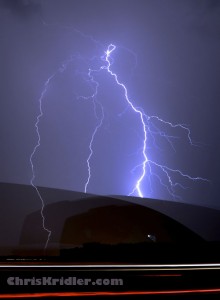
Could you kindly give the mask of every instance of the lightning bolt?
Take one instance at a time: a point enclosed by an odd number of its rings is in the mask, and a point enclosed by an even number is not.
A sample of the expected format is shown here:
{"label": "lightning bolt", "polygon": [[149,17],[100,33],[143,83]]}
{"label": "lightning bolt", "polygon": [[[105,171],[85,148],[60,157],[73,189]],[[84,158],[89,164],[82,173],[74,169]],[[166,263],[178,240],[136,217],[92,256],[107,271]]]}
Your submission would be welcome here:
{"label": "lightning bolt", "polygon": [[[44,211],[45,207],[45,203],[43,198],[36,184],[34,183],[36,178],[34,159],[38,149],[41,145],[41,137],[40,133],[39,126],[40,121],[43,116],[43,101],[49,88],[51,81],[60,73],[64,72],[67,68],[71,62],[72,62],[76,59],[86,61],[80,54],[72,56],[62,64],[60,68],[56,71],[48,78],[44,84],[44,87],[38,100],[39,106],[39,113],[36,118],[35,127],[37,138],[37,142],[33,149],[29,159],[31,167],[32,176],[30,182],[31,186],[35,189],[41,202],[41,208],[40,212],[42,220],[42,226],[43,230],[47,232],[47,238],[45,244],[44,249],[47,249],[50,239],[52,232],[45,224],[46,221]],[[87,159],[88,175],[84,190],[85,194],[87,191],[87,187],[89,183],[91,176],[91,172],[90,161],[92,157],[93,153],[93,143],[96,135],[99,129],[102,125],[104,118],[104,111],[103,107],[97,98],[99,83],[95,81],[91,73],[100,70],[95,70],[89,69],[88,73],[87,75],[89,79],[88,81],[90,85],[94,91],[93,94],[87,97],[83,96],[77,96],[77,99],[92,100],[94,108],[94,114],[97,120],[97,124],[92,134],[91,139],[89,145],[89,149],[90,153]],[[84,34],[77,30],[74,31],[86,38],[91,39],[94,43],[99,44],[92,36],[88,36]],[[91,62],[98,57],[94,56],[90,61]],[[101,113],[101,117],[98,116],[98,108]],[[82,75],[79,71],[77,75]]]}
{"label": "lightning bolt", "polygon": [[[107,63],[105,65],[100,67],[100,70],[104,69],[113,77],[117,85],[123,89],[125,99],[128,105],[133,111],[134,113],[138,115],[141,123],[143,136],[142,141],[142,147],[141,152],[143,158],[141,164],[137,165],[135,168],[141,167],[141,173],[137,180],[134,188],[129,194],[129,196],[135,194],[139,197],[143,198],[144,196],[142,190],[142,184],[147,172],[146,168],[148,165],[150,172],[149,176],[153,175],[156,176],[159,180],[162,186],[164,186],[173,198],[180,198],[176,194],[174,188],[178,186],[184,189],[185,187],[178,182],[174,182],[170,174],[173,173],[178,174],[183,177],[189,180],[197,181],[201,181],[210,182],[206,179],[201,177],[193,177],[178,170],[170,168],[164,165],[158,163],[148,158],[147,151],[147,134],[149,133],[154,137],[155,133],[149,128],[153,126],[156,130],[156,133],[165,138],[166,138],[174,150],[175,149],[171,140],[175,136],[169,136],[160,130],[153,124],[153,120],[156,120],[174,129],[179,128],[186,132],[188,141],[190,145],[195,146],[192,140],[191,135],[191,131],[186,125],[182,124],[174,124],[170,122],[165,121],[157,116],[147,116],[141,108],[136,107],[132,100],[128,97],[128,91],[126,87],[123,83],[118,80],[118,75],[111,70],[113,60],[112,55],[116,48],[115,44],[110,44],[105,52],[105,55],[100,58]],[[168,181],[168,185],[164,184],[161,178],[156,174],[152,170],[152,166],[154,166],[162,171],[165,175]],[[88,187],[89,179],[86,184]]]}
{"label": "lightning bolt", "polygon": [[[190,128],[183,124],[174,124],[164,120],[157,116],[149,116],[144,112],[142,108],[136,106],[134,102],[128,97],[128,90],[124,83],[119,80],[119,76],[111,69],[114,62],[113,53],[117,50],[116,45],[110,43],[103,55],[99,58],[101,65],[98,69],[88,68],[85,81],[89,84],[92,89],[92,92],[90,96],[77,96],[77,99],[84,100],[89,100],[93,102],[94,114],[96,119],[96,123],[89,142],[89,154],[86,161],[88,174],[84,187],[84,192],[87,193],[92,174],[91,160],[94,153],[94,143],[98,133],[102,127],[105,115],[103,105],[98,99],[99,82],[95,78],[95,74],[104,71],[114,79],[115,84],[123,90],[124,94],[124,99],[128,105],[125,111],[129,108],[133,113],[137,115],[142,129],[141,137],[142,145],[140,150],[142,159],[140,164],[136,165],[132,171],[139,169],[141,170],[129,195],[133,195],[144,198],[143,185],[146,176],[149,180],[151,186],[151,177],[153,176],[157,178],[162,186],[166,189],[173,198],[178,198],[175,192],[175,188],[178,187],[185,188],[183,185],[175,181],[172,175],[178,175],[188,180],[197,181],[203,181],[210,182],[206,179],[201,177],[193,177],[177,169],[171,168],[150,159],[147,150],[147,144],[149,135],[153,140],[154,147],[156,144],[156,136],[158,135],[166,140],[175,151],[173,141],[176,137],[172,135],[168,135],[166,132],[159,129],[155,122],[160,123],[173,129],[180,129],[184,131],[190,145],[195,147],[195,143],[192,141]],[[38,100],[39,104],[39,113],[36,118],[35,127],[37,138],[37,142],[30,156],[30,161],[32,176],[30,183],[37,193],[41,201],[41,213],[43,229],[47,232],[47,239],[45,245],[45,249],[47,248],[52,232],[46,225],[44,211],[45,205],[44,200],[40,193],[39,189],[35,183],[36,175],[34,164],[34,158],[41,144],[41,139],[39,127],[40,120],[43,116],[42,104],[50,85],[51,81],[60,73],[64,72],[70,63],[75,59],[84,59],[79,55],[77,56],[71,56],[70,59],[63,63],[61,67],[46,80],[43,90]],[[99,46],[102,45],[93,38],[75,30],[76,34],[80,34],[85,38],[89,38]],[[164,181],[155,169],[160,171],[166,178],[167,184]],[[98,57],[93,57],[90,61],[91,62]]]}
{"label": "lightning bolt", "polygon": [[[92,134],[91,139],[89,145],[89,155],[87,159],[87,163],[88,175],[87,180],[84,187],[84,192],[87,193],[87,189],[91,178],[91,168],[90,161],[93,155],[93,145],[96,135],[98,131],[101,127],[103,123],[104,117],[104,109],[100,102],[97,101],[98,90],[99,84],[94,78],[92,74],[93,72],[97,72],[101,70],[95,70],[89,69],[88,75],[89,81],[94,90],[93,94],[87,97],[83,96],[79,96],[76,98],[81,99],[87,100],[91,99],[93,103],[94,109],[94,113],[98,122]],[[99,107],[101,111],[101,116],[100,118],[98,117],[97,108]]]}
{"label": "lightning bolt", "polygon": [[143,144],[142,153],[143,157],[142,168],[142,172],[136,183],[136,185],[134,189],[130,195],[134,193],[135,189],[137,191],[138,195],[138,196],[143,198],[143,194],[141,190],[141,185],[142,181],[145,176],[146,172],[146,165],[148,161],[148,158],[146,152],[147,132],[147,128],[145,123],[144,120],[144,115],[142,111],[134,106],[134,105],[128,96],[128,92],[126,87],[123,83],[119,82],[117,74],[112,71],[111,68],[111,56],[112,52],[116,49],[116,46],[112,44],[111,43],[108,47],[104,57],[102,58],[107,64],[106,66],[102,66],[101,68],[106,70],[115,80],[118,86],[122,87],[124,91],[124,95],[126,100],[128,104],[135,113],[139,115],[143,130]]}
{"label": "lightning bolt", "polygon": [[[97,70],[95,70],[89,69],[88,76],[91,82],[95,84],[95,90],[94,94],[90,97],[93,99],[97,97],[98,91],[98,86],[99,86],[98,82],[94,80],[92,73],[96,72],[100,72],[102,70],[106,70],[110,75],[114,77],[116,83],[123,88],[126,101],[127,101],[128,105],[132,108],[135,113],[139,114],[141,121],[144,134],[143,147],[142,152],[144,160],[142,164],[142,173],[138,180],[137,181],[135,189],[136,190],[138,191],[138,196],[143,198],[143,194],[141,190],[141,183],[146,173],[146,165],[148,161],[147,155],[146,154],[146,150],[147,132],[146,125],[144,121],[144,115],[141,110],[137,109],[129,99],[128,97],[128,93],[127,89],[124,84],[119,82],[118,77],[115,73],[112,72],[110,68],[111,66],[111,60],[112,60],[111,56],[112,52],[116,49],[116,45],[110,44],[105,52],[105,55],[101,57],[101,60],[105,62],[107,64],[102,66]],[[93,132],[89,147],[90,151],[90,152],[89,156],[87,160],[88,172],[88,176],[84,190],[86,194],[87,190],[90,181],[91,175],[91,171],[90,160],[93,154],[93,143],[98,130],[102,125],[104,117],[104,113],[102,105],[101,107],[102,111],[102,115],[101,119],[99,123]],[[88,97],[82,97],[80,98],[88,99]]]}
{"label": "lightning bolt", "polygon": [[44,231],[46,231],[47,235],[47,239],[44,248],[46,249],[48,245],[52,233],[51,231],[45,224],[45,213],[44,215],[45,204],[44,200],[37,186],[34,182],[35,182],[36,176],[34,161],[34,158],[36,154],[38,149],[41,145],[41,137],[40,133],[39,126],[40,121],[43,116],[43,109],[42,107],[45,96],[48,91],[51,81],[60,73],[64,72],[66,69],[69,63],[73,61],[73,57],[71,57],[71,58],[63,63],[60,68],[49,77],[44,84],[44,87],[41,94],[39,100],[38,98],[39,108],[39,114],[38,114],[36,119],[35,128],[37,136],[37,142],[35,146],[34,147],[29,159],[31,167],[32,176],[30,182],[31,186],[35,189],[41,202],[41,208],[40,212],[42,220],[42,226]]}
{"label": "lightning bolt", "polygon": [[33,160],[36,153],[41,144],[41,137],[40,133],[39,128],[40,119],[43,117],[42,102],[46,93],[47,93],[51,80],[56,76],[56,73],[55,73],[49,77],[46,81],[44,85],[44,88],[38,101],[39,101],[39,113],[36,121],[35,126],[37,137],[37,143],[34,147],[33,151],[30,156],[30,162],[32,173],[32,177],[30,182],[31,186],[35,189],[41,201],[41,212],[42,224],[43,228],[47,233],[48,234],[47,239],[45,246],[45,250],[46,249],[51,235],[51,231],[46,227],[45,222],[45,217],[44,212],[45,204],[43,199],[38,188],[34,183],[36,177],[35,172],[34,164]]}

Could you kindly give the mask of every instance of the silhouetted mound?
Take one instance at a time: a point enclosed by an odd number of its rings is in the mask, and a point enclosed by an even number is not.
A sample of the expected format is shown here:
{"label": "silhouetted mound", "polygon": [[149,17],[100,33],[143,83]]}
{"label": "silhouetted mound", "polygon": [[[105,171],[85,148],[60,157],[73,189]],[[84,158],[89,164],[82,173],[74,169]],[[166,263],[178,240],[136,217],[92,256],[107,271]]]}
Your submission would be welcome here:
{"label": "silhouetted mound", "polygon": [[[129,203],[125,201],[111,198],[109,197],[101,197],[97,196],[95,197],[85,198],[76,199],[72,201],[62,201],[55,203],[49,204],[45,206],[43,213],[45,219],[44,226],[47,229],[51,231],[50,241],[48,247],[53,248],[59,249],[63,245],[60,245],[61,236],[63,231],[64,225],[66,221],[69,217],[75,216],[87,212],[92,208],[100,207],[104,207],[110,205],[129,205]],[[47,239],[48,233],[43,227],[42,220],[41,211],[38,210],[28,215],[25,219],[21,233],[20,238],[19,244],[21,249],[28,248],[30,249],[34,247],[44,248]]]}
{"label": "silhouetted mound", "polygon": [[130,243],[153,242],[169,242],[174,243],[197,242],[202,240],[200,237],[176,221],[154,210],[139,205],[131,204],[133,205],[121,206],[117,206],[113,205],[104,207],[100,207],[91,209],[87,212],[79,215],[70,217],[66,220],[61,238],[61,244],[66,245],[64,244],[76,246],[88,243],[97,243],[113,245],[114,244]]}
{"label": "silhouetted mound", "polygon": [[[30,246],[33,242],[35,244],[40,242],[44,244],[45,238],[45,232],[42,232],[42,220],[40,211],[42,203],[35,189],[30,185],[6,183],[0,182],[0,224],[1,222],[0,231],[0,255],[10,255],[16,247],[24,241],[26,243]],[[64,200],[70,200],[72,201],[81,199],[82,200],[90,195],[78,192],[42,187],[38,187],[38,188],[46,206],[52,203],[54,204]],[[30,233],[31,229],[30,226],[34,228],[31,234]],[[21,240],[21,235],[23,236],[22,241]]]}
{"label": "silhouetted mound", "polygon": [[[135,243],[150,240],[171,242],[192,241],[198,241],[198,236],[187,228],[171,218],[153,209],[136,204],[123,200],[116,199],[109,197],[95,196],[89,198],[72,201],[63,201],[46,205],[44,211],[44,227],[51,232],[48,248],[57,248],[57,249],[81,245],[85,243],[96,242],[113,244],[118,243]],[[48,232],[43,228],[42,219],[40,211],[37,211],[27,216],[24,223],[20,238],[20,247],[35,247],[43,248],[47,240]]]}
{"label": "silhouetted mound", "polygon": [[[14,214],[14,220],[10,218],[11,223],[13,223],[13,230],[17,232],[18,242],[11,248],[10,253],[21,256],[38,255],[45,254],[44,248],[48,238],[48,233],[51,232],[46,253],[48,255],[59,255],[60,250],[71,248],[93,243],[107,245],[130,245],[146,243],[148,246],[153,244],[168,243],[175,244],[182,243],[189,244],[200,241],[200,237],[205,240],[215,241],[219,241],[220,212],[209,208],[176,202],[121,196],[98,196],[75,192],[44,188],[38,188],[45,204],[43,211],[41,209],[41,202],[34,188],[29,186],[15,185],[3,185],[5,191],[3,194],[5,203],[12,207],[17,211],[22,210],[22,221],[20,215]],[[7,230],[8,226],[8,214],[3,225],[2,230]],[[8,251],[4,249],[3,255]],[[5,219],[2,215],[2,221]],[[9,208],[6,212],[10,212]]]}

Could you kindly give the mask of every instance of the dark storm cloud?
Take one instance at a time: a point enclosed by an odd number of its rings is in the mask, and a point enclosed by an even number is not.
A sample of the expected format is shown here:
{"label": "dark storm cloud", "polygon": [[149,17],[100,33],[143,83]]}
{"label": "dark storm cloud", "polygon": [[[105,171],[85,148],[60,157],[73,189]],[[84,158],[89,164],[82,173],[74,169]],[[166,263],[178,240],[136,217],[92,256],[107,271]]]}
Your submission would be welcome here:
{"label": "dark storm cloud", "polygon": [[187,0],[187,1],[183,1],[183,3],[185,2],[186,6],[187,6],[191,5],[189,6],[193,7],[198,10],[206,10],[207,12],[209,11],[213,11],[219,8],[220,6],[220,1],[218,0]]}
{"label": "dark storm cloud", "polygon": [[12,13],[21,17],[27,17],[35,13],[39,13],[41,10],[41,6],[39,2],[40,1],[30,0],[0,0],[0,8],[2,9],[11,11]]}
{"label": "dark storm cloud", "polygon": [[220,1],[218,0],[206,0],[206,3],[205,3],[207,7],[207,9],[212,11],[216,9],[220,8]]}
{"label": "dark storm cloud", "polygon": [[192,1],[188,1],[186,6],[183,2],[183,6],[187,7],[186,14],[186,21],[190,21],[191,22],[187,25],[190,30],[194,30],[197,34],[207,36],[205,37],[214,38],[218,38],[220,34],[220,25],[219,21],[220,7],[220,1],[218,0],[196,0]]}

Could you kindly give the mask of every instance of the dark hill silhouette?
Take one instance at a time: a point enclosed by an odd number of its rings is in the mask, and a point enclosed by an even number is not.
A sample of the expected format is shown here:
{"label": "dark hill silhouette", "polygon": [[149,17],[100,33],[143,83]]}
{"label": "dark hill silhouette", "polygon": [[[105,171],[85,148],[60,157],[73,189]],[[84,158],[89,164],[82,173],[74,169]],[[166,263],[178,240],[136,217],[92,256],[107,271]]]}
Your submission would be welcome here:
{"label": "dark hill silhouette", "polygon": [[213,242],[220,241],[220,210],[202,206],[179,202],[153,199],[129,197],[127,196],[116,196],[117,199],[123,200],[142,205],[156,210],[176,220],[196,233],[205,239],[205,240]]}
{"label": "dark hill silhouette", "polygon": [[[111,244],[130,243],[137,243],[147,241],[147,235],[155,236],[158,242],[187,242],[202,241],[197,235],[176,221],[153,209],[126,201],[104,196],[95,196],[75,201],[64,201],[46,205],[44,210],[45,220],[45,226],[52,232],[47,252],[49,254],[59,254],[59,249],[77,246],[81,246],[85,243],[95,242]],[[46,232],[42,229],[42,221],[39,217],[39,210],[26,217],[23,227],[20,239],[20,254],[37,253],[38,248],[41,254],[47,238]]]}
{"label": "dark hill silhouette", "polygon": [[65,222],[61,239],[61,245],[74,245],[72,246],[82,245],[86,243],[96,243],[113,245],[114,244],[127,243],[140,243],[148,241],[178,243],[187,243],[198,242],[202,240],[194,233],[176,221],[154,210],[135,204],[122,206],[111,205],[110,206],[94,208],[85,213],[68,218]]}
{"label": "dark hill silhouette", "polygon": [[[0,183],[0,255],[10,255],[14,248],[18,246],[21,233],[24,224],[23,224],[27,216],[35,212],[35,221],[32,225],[35,227],[39,226],[40,229],[41,223],[40,211],[41,203],[37,194],[35,190],[32,186],[28,185],[7,183]],[[81,199],[89,196],[82,193],[49,188],[39,187],[40,192],[44,199],[46,205],[52,203],[58,202],[64,200],[69,200],[73,201],[77,199]]]}
{"label": "dark hill silhouette", "polygon": [[[82,213],[87,212],[90,208],[101,207],[111,205],[129,205],[126,201],[115,199],[108,197],[103,197],[96,196],[87,198],[73,201],[63,201],[56,203],[46,205],[44,210],[45,220],[45,226],[51,230],[52,232],[50,240],[50,247],[59,247],[61,235],[63,230],[64,223],[69,217],[79,215]],[[40,212],[36,211],[28,215],[25,220],[23,226],[19,242],[20,246],[33,245],[43,245],[46,240],[46,232],[42,228],[42,219],[40,216]]]}
{"label": "dark hill silhouette", "polygon": [[[62,234],[65,222],[70,218],[85,213],[94,208],[100,208],[108,206],[119,206],[140,205],[144,208],[148,208],[163,214],[175,220],[188,228],[206,240],[211,241],[220,241],[220,212],[210,208],[175,202],[152,199],[143,199],[139,198],[122,196],[100,197],[77,192],[38,187],[45,203],[45,209],[46,225],[52,232],[49,247],[53,247],[59,249]],[[15,184],[0,183],[0,255],[10,255],[18,245],[21,250],[27,248],[29,252],[34,248],[42,249],[45,245],[46,233],[42,228],[42,219],[40,215],[41,202],[36,192],[32,186]],[[68,245],[64,244],[65,248]]]}

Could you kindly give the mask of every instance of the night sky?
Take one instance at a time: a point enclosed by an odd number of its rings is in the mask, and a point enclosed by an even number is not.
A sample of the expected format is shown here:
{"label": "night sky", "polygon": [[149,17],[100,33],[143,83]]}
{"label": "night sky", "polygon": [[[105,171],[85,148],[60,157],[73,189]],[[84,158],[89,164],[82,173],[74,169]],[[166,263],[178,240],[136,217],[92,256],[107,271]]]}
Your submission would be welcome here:
{"label": "night sky", "polygon": [[94,91],[94,82],[89,81],[88,72],[90,68],[97,69],[106,64],[101,58],[111,43],[117,46],[111,58],[113,72],[117,73],[119,81],[127,87],[129,97],[134,105],[148,116],[157,116],[167,122],[188,126],[194,145],[190,145],[186,130],[153,120],[148,129],[155,134],[147,134],[147,155],[150,160],[194,177],[198,176],[210,180],[210,184],[204,181],[194,182],[171,172],[173,183],[178,182],[186,188],[175,186],[175,194],[181,198],[173,198],[164,185],[169,183],[164,173],[153,166],[151,170],[153,175],[149,177],[150,168],[146,168],[146,175],[141,185],[144,197],[168,200],[174,200],[213,207],[220,207],[219,197],[220,181],[220,144],[219,121],[220,103],[220,1],[212,0],[47,0],[38,1],[6,0],[0,2],[0,97],[1,101],[0,118],[0,182],[29,184],[32,177],[30,162],[30,156],[37,143],[37,137],[35,125],[39,111],[39,100],[45,87],[45,82],[53,75],[42,100],[43,115],[40,119],[39,128],[41,143],[33,158],[36,177],[34,183],[39,186],[50,187],[83,192],[88,176],[86,161],[90,153],[89,146],[93,132],[101,118],[101,105],[104,112],[104,119],[94,138],[93,153],[90,161],[91,176],[87,191],[91,193],[128,195],[134,189],[135,184],[141,173],[141,167],[133,169],[142,162],[143,130],[139,116],[133,112],[126,102],[123,90],[103,68],[100,72],[94,72],[94,79],[99,85],[96,106],[90,97]]}

